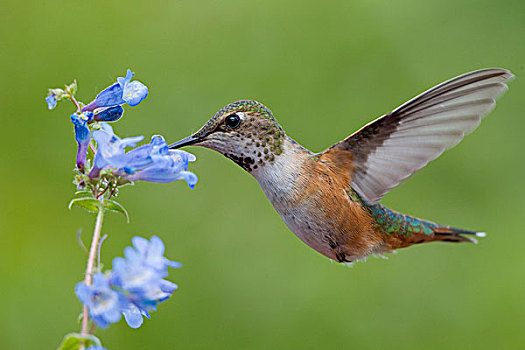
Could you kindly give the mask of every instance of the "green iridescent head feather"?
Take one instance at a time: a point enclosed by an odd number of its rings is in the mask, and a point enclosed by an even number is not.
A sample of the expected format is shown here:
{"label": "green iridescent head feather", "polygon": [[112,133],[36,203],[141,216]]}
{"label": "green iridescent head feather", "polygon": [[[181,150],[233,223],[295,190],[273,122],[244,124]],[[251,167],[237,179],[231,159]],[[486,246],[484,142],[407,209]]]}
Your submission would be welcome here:
{"label": "green iridescent head feather", "polygon": [[270,121],[278,126],[280,132],[282,132],[282,129],[274,117],[271,111],[265,106],[263,104],[253,100],[241,100],[229,104],[224,107],[215,113],[215,115],[211,118],[208,121],[195,135],[197,137],[202,137],[216,128],[220,121],[223,116],[236,112],[244,112],[257,114],[260,117],[266,119]]}

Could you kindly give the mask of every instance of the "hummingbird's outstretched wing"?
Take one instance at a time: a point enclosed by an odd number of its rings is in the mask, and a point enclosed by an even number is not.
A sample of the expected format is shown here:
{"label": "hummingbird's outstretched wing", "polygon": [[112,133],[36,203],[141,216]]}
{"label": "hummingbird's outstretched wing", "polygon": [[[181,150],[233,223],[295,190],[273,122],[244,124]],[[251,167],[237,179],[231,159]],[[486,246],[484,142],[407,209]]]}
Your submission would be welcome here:
{"label": "hummingbird's outstretched wing", "polygon": [[405,179],[450,148],[454,146],[468,133],[474,130],[479,124],[482,118],[493,109],[496,99],[507,90],[506,83],[514,77],[509,71],[497,68],[479,70],[456,77],[432,88],[410,100],[393,111],[368,124],[342,141],[334,145],[323,153],[328,155],[332,150],[341,149],[352,153],[353,171],[351,185],[368,204],[377,203],[388,190],[398,185]]}

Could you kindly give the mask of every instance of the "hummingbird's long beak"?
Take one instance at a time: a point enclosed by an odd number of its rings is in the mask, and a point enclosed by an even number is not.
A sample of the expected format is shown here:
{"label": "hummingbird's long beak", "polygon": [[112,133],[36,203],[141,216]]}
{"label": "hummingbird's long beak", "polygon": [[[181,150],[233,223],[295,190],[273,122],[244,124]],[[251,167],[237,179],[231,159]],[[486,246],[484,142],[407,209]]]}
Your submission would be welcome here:
{"label": "hummingbird's long beak", "polygon": [[169,144],[169,149],[175,149],[180,148],[184,146],[188,146],[196,143],[200,141],[202,139],[193,135],[190,136],[185,138],[170,145]]}

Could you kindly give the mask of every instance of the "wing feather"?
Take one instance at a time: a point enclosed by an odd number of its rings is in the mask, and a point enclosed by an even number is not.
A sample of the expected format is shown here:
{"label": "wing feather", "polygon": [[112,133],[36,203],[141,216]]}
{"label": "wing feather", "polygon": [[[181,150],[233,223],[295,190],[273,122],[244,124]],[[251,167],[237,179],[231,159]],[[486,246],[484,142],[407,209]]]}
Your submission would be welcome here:
{"label": "wing feather", "polygon": [[398,185],[405,179],[450,148],[460,142],[464,135],[471,132],[480,124],[482,117],[489,113],[495,106],[495,100],[507,90],[506,83],[513,78],[512,73],[503,69],[496,68],[476,71],[456,77],[434,87],[419,95],[387,114],[368,124],[344,140],[332,146],[327,152],[335,148],[350,151],[354,157],[354,165],[351,185],[362,197],[369,204],[377,203],[388,190]]}

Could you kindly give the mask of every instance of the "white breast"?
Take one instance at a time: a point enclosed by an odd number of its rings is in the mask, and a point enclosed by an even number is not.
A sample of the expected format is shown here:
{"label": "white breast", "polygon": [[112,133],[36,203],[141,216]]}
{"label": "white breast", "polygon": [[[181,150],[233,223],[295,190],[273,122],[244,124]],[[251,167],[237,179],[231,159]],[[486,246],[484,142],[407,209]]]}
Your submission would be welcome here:
{"label": "white breast", "polygon": [[311,155],[285,140],[283,147],[283,151],[281,155],[276,156],[274,161],[263,166],[252,172],[263,191],[289,229],[297,236],[308,245],[314,249],[324,254],[326,249],[326,242],[323,241],[324,231],[328,228],[321,226],[321,221],[316,219],[319,214],[313,202],[308,200],[297,202],[297,198],[296,193],[300,193],[304,191],[305,181],[299,181],[305,160]]}

